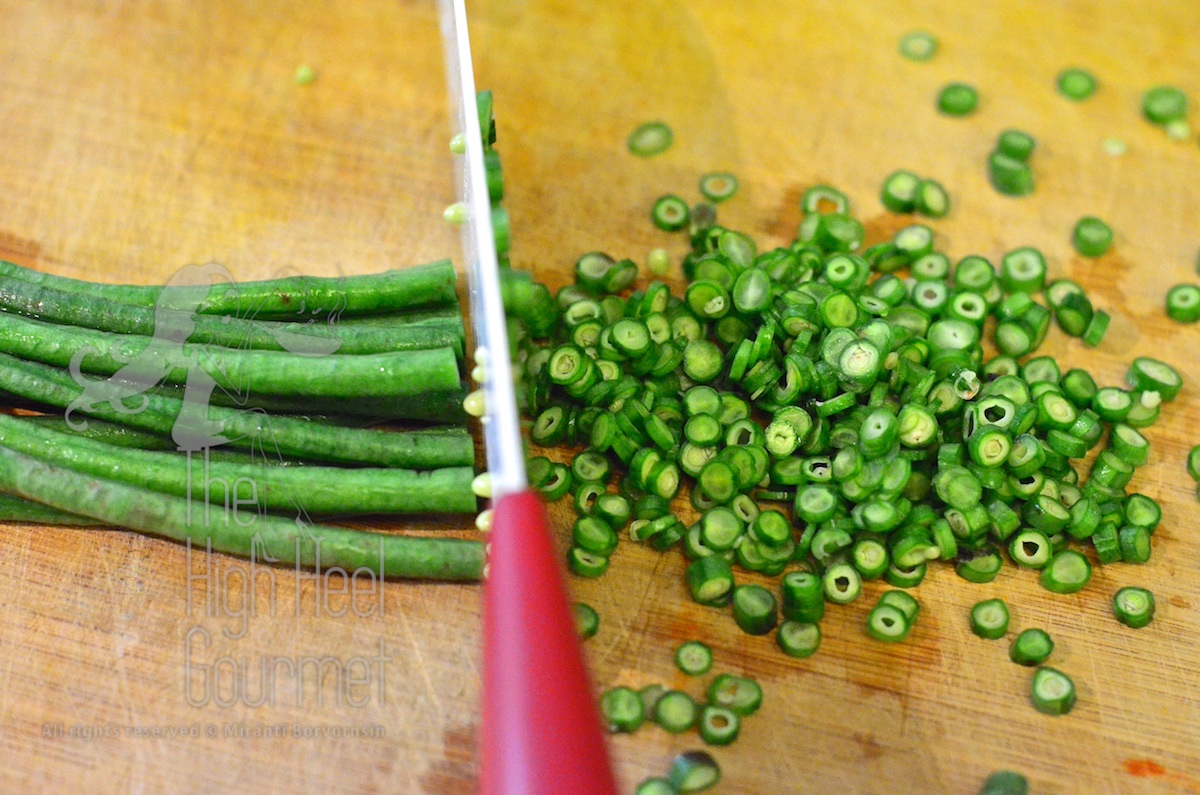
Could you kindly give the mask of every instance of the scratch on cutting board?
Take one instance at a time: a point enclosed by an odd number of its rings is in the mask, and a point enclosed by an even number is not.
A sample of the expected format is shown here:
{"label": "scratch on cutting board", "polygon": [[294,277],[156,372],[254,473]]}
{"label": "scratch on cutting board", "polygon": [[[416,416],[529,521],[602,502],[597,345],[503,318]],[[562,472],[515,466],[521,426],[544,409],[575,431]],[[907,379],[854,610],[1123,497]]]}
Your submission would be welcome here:
{"label": "scratch on cutting board", "polygon": [[[1101,730],[1098,734],[1102,737],[1112,736],[1110,732],[1105,729],[1109,707],[1104,697],[1105,689],[1101,683],[1100,672],[1096,664],[1095,651],[1093,644],[1087,644],[1083,647],[1086,649],[1088,665],[1090,670],[1090,680],[1093,684],[1098,716],[1098,722]],[[1118,791],[1113,787],[1115,783],[1110,776],[1106,776],[1109,791]]]}
{"label": "scratch on cutting board", "polygon": [[[122,589],[118,587],[114,570],[106,553],[94,556],[99,559],[102,569],[106,591],[104,602],[112,606],[114,619],[108,631],[113,656],[112,665],[118,676],[117,687],[122,698],[121,702],[125,707],[127,725],[139,725],[139,714],[135,706],[136,702],[130,686],[125,653],[126,648],[130,643],[130,636],[120,630],[118,617],[123,606],[123,596]],[[132,743],[133,755],[126,763],[142,772],[147,768],[146,748],[144,743]],[[145,776],[138,774],[128,776],[131,781],[143,781]],[[136,642],[135,635],[132,642]]]}
{"label": "scratch on cutting board", "polygon": [[[27,581],[29,554],[29,537],[27,533],[24,544],[20,544],[19,571],[13,571],[8,581],[10,591],[16,591],[3,601],[8,614],[21,609],[26,591],[21,585]],[[0,679],[6,686],[0,688],[0,717],[8,717],[12,689],[6,685],[11,681],[12,669],[16,660],[14,654],[5,654],[3,672]],[[5,646],[13,646],[12,633],[18,631],[23,625],[20,621],[6,620],[4,624],[9,630],[5,639]],[[35,623],[30,628],[35,636],[38,631],[40,624]]]}
{"label": "scratch on cutting board", "polygon": [[[665,556],[656,555],[654,566],[646,580],[646,585],[630,618],[622,623],[620,631],[604,649],[601,656],[602,661],[608,662],[612,654],[632,633],[634,624],[642,614],[642,608],[656,581],[659,569]],[[645,633],[637,633],[637,644],[630,651],[634,651],[639,648],[645,637]]]}
{"label": "scratch on cutting board", "polygon": [[[1165,678],[1174,678],[1183,684],[1186,692],[1183,694],[1185,703],[1196,701],[1196,689],[1192,678],[1186,675],[1175,677],[1171,677],[1171,672],[1167,670],[1166,664],[1162,659],[1161,655],[1156,655]],[[1165,645],[1169,650],[1177,671],[1188,671],[1190,661],[1185,662],[1180,653],[1179,644],[1168,637],[1165,641]],[[1149,629],[1156,630],[1153,626]]]}
{"label": "scratch on cutting board", "polygon": [[420,645],[417,641],[410,624],[402,609],[399,613],[401,626],[408,642],[414,653],[419,672],[427,692],[444,724],[445,711],[430,676],[428,667],[424,659]]}

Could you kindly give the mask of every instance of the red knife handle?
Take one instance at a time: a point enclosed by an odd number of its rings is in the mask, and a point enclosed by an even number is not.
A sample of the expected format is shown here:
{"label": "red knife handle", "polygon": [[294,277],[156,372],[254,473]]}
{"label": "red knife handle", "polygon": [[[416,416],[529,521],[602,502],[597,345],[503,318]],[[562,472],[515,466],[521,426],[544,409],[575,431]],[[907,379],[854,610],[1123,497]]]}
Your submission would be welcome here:
{"label": "red knife handle", "polygon": [[531,490],[503,496],[494,505],[493,525],[489,535],[488,573],[484,586],[484,630],[481,791],[485,795],[613,795],[617,792],[602,725],[580,647],[559,559],[540,497]]}

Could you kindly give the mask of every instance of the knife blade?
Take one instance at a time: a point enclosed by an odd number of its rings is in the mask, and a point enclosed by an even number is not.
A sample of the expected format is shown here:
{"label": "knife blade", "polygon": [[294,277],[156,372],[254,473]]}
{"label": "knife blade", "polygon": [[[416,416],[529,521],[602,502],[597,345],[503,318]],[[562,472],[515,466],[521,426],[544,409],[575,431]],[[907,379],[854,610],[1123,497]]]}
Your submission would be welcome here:
{"label": "knife blade", "polygon": [[483,425],[488,466],[492,481],[492,495],[497,498],[526,489],[527,482],[514,385],[508,361],[509,344],[503,304],[484,160],[483,131],[476,103],[476,91],[464,4],[460,1],[442,3],[442,28],[454,122],[463,139],[465,151],[455,159],[457,191],[466,216],[461,226],[462,242],[469,284],[469,301],[478,360],[480,348],[486,352],[484,366],[488,376],[483,384],[487,413]]}
{"label": "knife blade", "polygon": [[492,486],[493,521],[489,536],[487,573],[484,584],[484,635],[480,791],[489,795],[575,793],[582,795],[616,795],[616,786],[600,720],[577,635],[560,562],[541,499],[528,485],[511,366],[484,160],[484,133],[479,115],[464,0],[438,0],[455,132],[462,135],[465,150],[456,160],[457,191],[465,213],[462,234],[477,361],[485,359],[483,436]]}

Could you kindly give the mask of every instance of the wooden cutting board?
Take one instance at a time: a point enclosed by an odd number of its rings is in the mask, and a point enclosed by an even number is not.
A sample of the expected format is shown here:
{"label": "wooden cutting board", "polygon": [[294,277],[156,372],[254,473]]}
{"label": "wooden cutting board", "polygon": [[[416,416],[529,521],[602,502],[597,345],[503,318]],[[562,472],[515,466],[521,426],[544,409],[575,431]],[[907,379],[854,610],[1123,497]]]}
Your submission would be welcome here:
{"label": "wooden cutting board", "polygon": [[[1147,433],[1155,446],[1132,485],[1165,507],[1151,563],[1098,568],[1089,589],[1072,597],[1048,595],[1029,573],[1006,569],[992,585],[971,586],[937,565],[917,592],[925,608],[909,642],[891,647],[869,641],[861,628],[878,583],[858,603],[828,611],[821,652],[804,662],[783,657],[770,639],[742,636],[726,612],[699,608],[686,597],[681,554],[659,555],[625,542],[604,579],[572,584],[602,615],[601,631],[587,646],[597,687],[662,683],[700,695],[702,684],[674,671],[673,647],[694,637],[714,646],[717,670],[749,674],[763,683],[767,701],[732,747],[714,751],[726,773],[721,792],[973,793],[992,769],[1024,771],[1036,793],[1200,793],[1200,509],[1182,457],[1200,438],[1200,327],[1170,324],[1161,309],[1169,285],[1198,278],[1200,145],[1173,141],[1138,117],[1142,91],[1169,82],[1200,98],[1200,6],[1184,3],[853,1],[839,3],[481,0],[471,3],[479,83],[495,89],[516,262],[555,287],[568,280],[577,254],[596,248],[641,261],[657,245],[682,255],[683,245],[648,225],[648,205],[667,191],[695,200],[700,173],[734,170],[742,192],[721,209],[721,220],[772,247],[793,236],[802,189],[824,181],[845,189],[874,243],[908,222],[883,211],[876,196],[883,176],[899,166],[943,181],[955,200],[949,217],[934,224],[940,246],[954,257],[1035,244],[1048,255],[1053,273],[1081,281],[1115,320],[1099,351],[1053,333],[1048,352],[1116,385],[1133,355],[1160,355],[1189,376],[1189,386]],[[441,49],[431,2],[19,2],[0,1],[0,257],[59,274],[110,281],[161,282],[184,264],[217,261],[245,280],[286,272],[355,274],[442,258],[456,249],[439,213],[452,199]],[[121,532],[6,526],[0,530],[0,734],[3,789],[60,792],[472,792],[481,646],[477,587],[392,584],[349,597],[327,582]],[[966,627],[970,604],[1000,594],[1010,603],[1014,629],[1042,626],[1057,639],[1053,663],[1076,679],[1080,703],[1067,718],[1041,716],[1028,704],[1029,671],[1006,661],[1006,643],[977,640]],[[998,132],[1010,126],[1035,134],[1037,193],[1018,201],[990,190],[983,165]],[[649,728],[611,743],[625,790],[700,741]],[[1132,632],[1111,619],[1110,595],[1126,583],[1153,588],[1160,612],[1150,628]],[[1093,262],[1074,257],[1068,241],[1074,220],[1090,213],[1106,218],[1117,232],[1113,253]],[[625,152],[625,135],[652,117],[672,124],[677,142],[665,156],[642,161]],[[982,103],[972,118],[951,120],[932,109],[938,87],[956,79],[978,86]],[[1055,74],[1070,64],[1090,68],[1101,82],[1093,99],[1074,104],[1054,92]],[[898,57],[898,38],[919,27],[937,34],[942,48],[922,65]],[[295,84],[300,64],[316,70],[313,85]],[[1110,136],[1128,144],[1122,157],[1102,150]],[[298,695],[288,664],[308,672]]]}

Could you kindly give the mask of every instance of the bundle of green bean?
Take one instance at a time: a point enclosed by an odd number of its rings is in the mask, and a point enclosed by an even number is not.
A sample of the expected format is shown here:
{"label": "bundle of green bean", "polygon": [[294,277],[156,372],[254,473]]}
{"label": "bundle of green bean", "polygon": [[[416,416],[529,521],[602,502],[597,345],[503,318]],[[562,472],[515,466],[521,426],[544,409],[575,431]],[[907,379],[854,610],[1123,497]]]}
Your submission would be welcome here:
{"label": "bundle of green bean", "polygon": [[[482,545],[473,541],[379,535],[311,524],[308,517],[324,515],[474,513],[474,443],[465,425],[461,371],[465,337],[452,265],[442,261],[412,268],[341,278],[291,277],[259,282],[146,286],[101,284],[54,276],[0,261],[0,390],[9,406],[39,413],[0,414],[0,520],[116,526],[181,540],[212,541],[212,549],[245,556],[256,550],[281,562],[369,568],[387,576],[450,579],[478,579],[483,565]],[[405,421],[403,430],[364,427],[380,419]]]}
{"label": "bundle of green bean", "polygon": [[[576,283],[559,291],[556,304],[517,312],[533,319],[519,354],[525,380],[522,395],[535,444],[578,450],[571,466],[534,456],[529,475],[551,498],[573,493],[578,514],[568,564],[578,576],[603,574],[621,533],[662,551],[679,545],[691,560],[686,579],[695,599],[710,606],[731,605],[739,627],[754,634],[776,631],[782,648],[800,657],[815,650],[825,602],[844,603],[858,599],[864,579],[882,578],[898,589],[916,586],[932,561],[946,561],[969,582],[990,582],[1008,560],[1038,572],[1042,586],[1055,593],[1076,592],[1090,580],[1091,561],[1143,563],[1162,512],[1152,498],[1126,490],[1149,449],[1142,432],[1183,386],[1177,371],[1147,356],[1133,359],[1125,387],[1099,386],[1087,372],[1035,354],[1053,322],[1093,346],[1101,343],[1108,319],[1073,281],[1047,282],[1046,258],[1034,248],[1017,248],[994,263],[975,254],[955,262],[935,248],[933,230],[918,224],[863,250],[864,231],[841,192],[819,185],[802,199],[806,214],[792,245],[760,253],[751,237],[717,224],[715,205],[702,202],[686,212],[691,251],[682,262],[688,288],[679,296],[659,281],[625,294],[637,267],[595,251],[578,259]],[[873,637],[890,640],[907,636],[916,606],[891,602],[878,605],[868,628]],[[779,600],[769,589],[736,585],[735,567],[784,577]],[[688,524],[670,504],[684,484],[699,519]],[[1000,355],[985,358],[983,343],[989,325]],[[1102,445],[1084,478],[1081,461]],[[680,226],[677,212],[661,228]]]}

